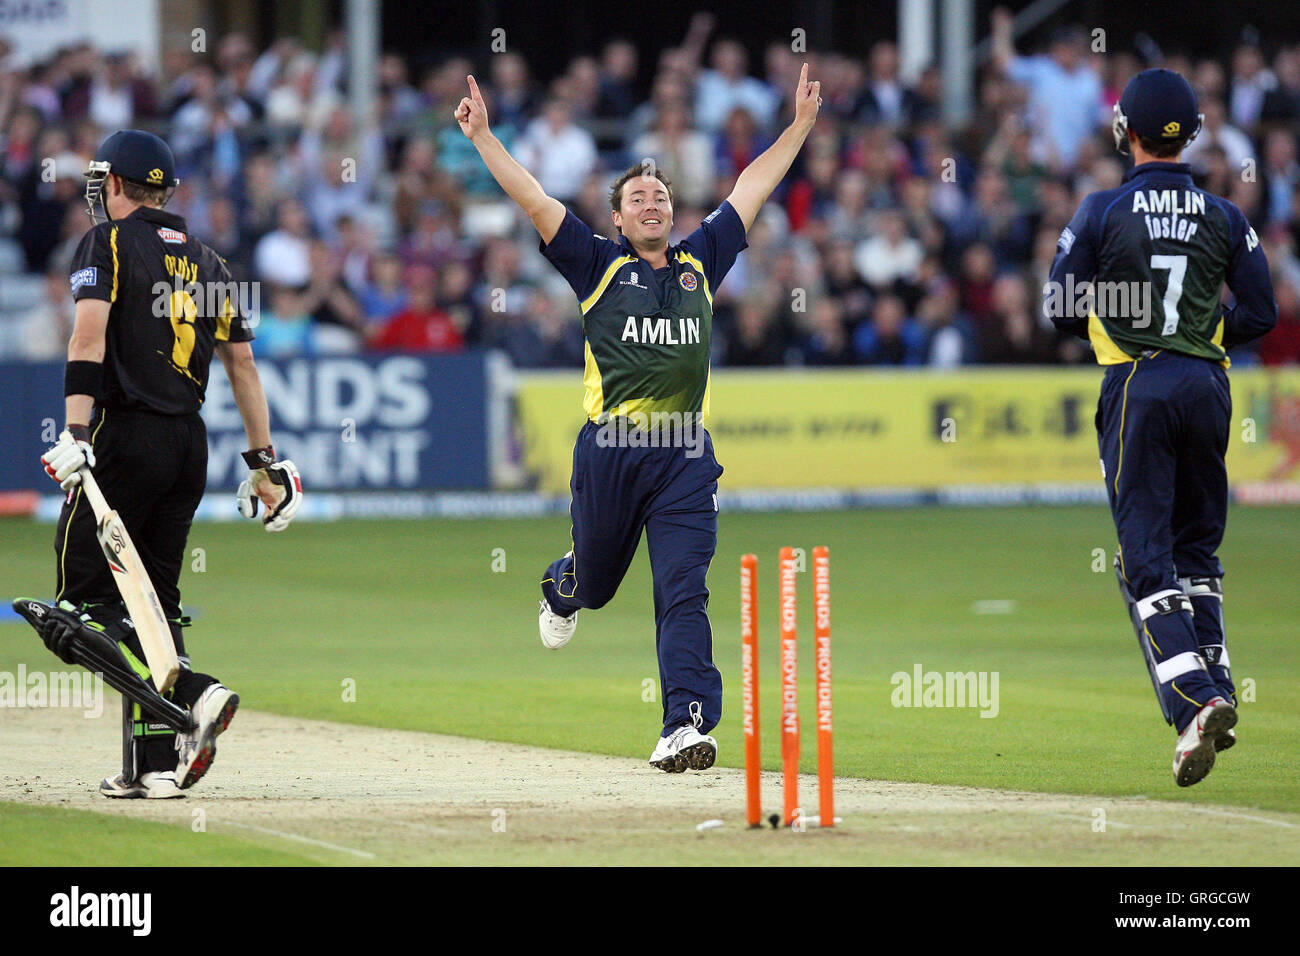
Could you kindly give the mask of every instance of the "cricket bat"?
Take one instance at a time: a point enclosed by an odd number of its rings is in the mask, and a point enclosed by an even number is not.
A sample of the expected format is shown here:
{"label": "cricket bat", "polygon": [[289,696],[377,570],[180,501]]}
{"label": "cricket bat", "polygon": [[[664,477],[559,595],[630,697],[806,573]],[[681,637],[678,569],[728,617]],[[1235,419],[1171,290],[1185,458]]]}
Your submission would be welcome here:
{"label": "cricket bat", "polygon": [[116,511],[110,508],[88,467],[80,470],[85,495],[89,500],[97,522],[97,535],[140,642],[156,689],[162,695],[173,685],[179,673],[179,662],[170,628],[153,585],[123,522]]}

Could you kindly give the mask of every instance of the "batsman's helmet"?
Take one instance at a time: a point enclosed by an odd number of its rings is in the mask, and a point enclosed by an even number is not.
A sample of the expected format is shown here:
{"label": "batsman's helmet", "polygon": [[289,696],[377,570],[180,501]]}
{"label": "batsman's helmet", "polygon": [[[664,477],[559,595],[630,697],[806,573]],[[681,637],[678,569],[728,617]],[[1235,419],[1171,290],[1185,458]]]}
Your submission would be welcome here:
{"label": "batsman's helmet", "polygon": [[108,219],[107,210],[103,207],[102,190],[107,177],[111,173],[138,185],[167,189],[166,199],[179,182],[175,175],[175,161],[172,151],[160,137],[143,130],[127,129],[115,132],[101,144],[85,173],[87,180],[85,196],[91,220]]}
{"label": "batsman's helmet", "polygon": [[1117,149],[1122,153],[1128,152],[1128,129],[1142,138],[1162,143],[1190,143],[1200,131],[1204,116],[1198,112],[1196,95],[1185,78],[1176,72],[1158,67],[1138,73],[1127,84],[1119,101],[1115,104],[1112,129]]}

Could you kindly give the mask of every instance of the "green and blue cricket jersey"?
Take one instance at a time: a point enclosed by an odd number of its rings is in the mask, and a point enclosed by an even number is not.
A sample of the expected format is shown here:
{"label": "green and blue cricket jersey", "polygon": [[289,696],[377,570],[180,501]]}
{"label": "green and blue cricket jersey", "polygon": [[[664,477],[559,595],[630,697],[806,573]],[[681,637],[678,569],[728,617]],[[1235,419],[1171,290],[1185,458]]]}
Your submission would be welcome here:
{"label": "green and blue cricket jersey", "polygon": [[746,245],[744,224],[729,203],[723,202],[693,233],[667,250],[668,266],[657,270],[641,259],[623,235],[614,240],[595,234],[570,211],[550,243],[541,243],[541,251],[569,283],[580,302],[585,339],[584,406],[589,420],[599,422],[636,413],[696,413],[707,418],[709,402],[710,350],[714,292]]}

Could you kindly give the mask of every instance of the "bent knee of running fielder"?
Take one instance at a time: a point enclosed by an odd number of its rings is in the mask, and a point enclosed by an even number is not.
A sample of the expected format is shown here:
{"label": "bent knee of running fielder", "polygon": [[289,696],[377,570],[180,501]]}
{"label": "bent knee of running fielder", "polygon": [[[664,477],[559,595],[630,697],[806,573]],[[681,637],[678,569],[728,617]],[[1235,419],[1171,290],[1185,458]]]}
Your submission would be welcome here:
{"label": "bent knee of running fielder", "polygon": [[1121,571],[1121,576],[1126,584],[1129,593],[1137,600],[1162,592],[1182,590],[1172,566],[1165,567],[1159,564],[1151,563],[1126,562]]}
{"label": "bent knee of running fielder", "polygon": [[563,575],[557,580],[549,576],[542,581],[541,589],[544,596],[554,611],[566,615],[575,609],[585,609],[596,610],[607,604],[613,597],[617,589],[617,583],[576,581],[572,575]]}
{"label": "bent knee of running fielder", "polygon": [[556,599],[566,605],[593,610],[603,607],[615,596],[631,558],[627,555],[610,557],[607,553],[566,555],[549,566],[543,580],[543,590],[554,589],[545,595],[555,608]]}
{"label": "bent knee of running fielder", "polygon": [[594,585],[583,585],[572,600],[579,601],[582,607],[593,610],[602,608],[615,596],[617,589],[617,583],[611,586],[602,582]]}

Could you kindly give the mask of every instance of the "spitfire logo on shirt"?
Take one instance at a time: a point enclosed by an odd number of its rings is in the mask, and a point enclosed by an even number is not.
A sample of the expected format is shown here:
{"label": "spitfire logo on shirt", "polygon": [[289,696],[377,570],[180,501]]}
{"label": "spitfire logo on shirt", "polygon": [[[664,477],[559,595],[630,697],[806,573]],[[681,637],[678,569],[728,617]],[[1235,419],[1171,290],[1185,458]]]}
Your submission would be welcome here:
{"label": "spitfire logo on shirt", "polygon": [[682,288],[688,292],[692,292],[696,290],[698,283],[696,275],[692,272],[683,272],[679,277],[679,281]]}
{"label": "spitfire logo on shirt", "polygon": [[171,228],[162,227],[157,230],[158,234],[164,243],[177,244],[183,244],[187,241],[185,233]]}

